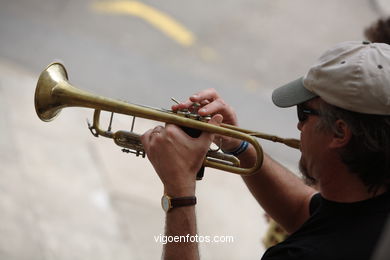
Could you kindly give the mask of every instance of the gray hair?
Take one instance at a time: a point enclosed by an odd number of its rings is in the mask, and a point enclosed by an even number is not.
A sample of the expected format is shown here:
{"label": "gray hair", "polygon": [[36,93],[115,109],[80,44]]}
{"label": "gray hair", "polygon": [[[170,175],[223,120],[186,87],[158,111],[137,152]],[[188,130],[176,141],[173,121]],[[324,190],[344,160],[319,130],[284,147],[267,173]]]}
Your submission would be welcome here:
{"label": "gray hair", "polygon": [[390,185],[390,116],[374,115],[365,114],[349,111],[329,104],[325,102],[320,102],[320,119],[317,128],[323,131],[329,131],[337,135],[341,134],[335,123],[339,119],[344,121],[348,126],[352,133],[352,137],[348,144],[340,151],[340,156],[343,163],[347,166],[351,173],[355,174],[360,178],[367,188],[368,192],[377,192],[380,188],[385,186],[388,189]]}

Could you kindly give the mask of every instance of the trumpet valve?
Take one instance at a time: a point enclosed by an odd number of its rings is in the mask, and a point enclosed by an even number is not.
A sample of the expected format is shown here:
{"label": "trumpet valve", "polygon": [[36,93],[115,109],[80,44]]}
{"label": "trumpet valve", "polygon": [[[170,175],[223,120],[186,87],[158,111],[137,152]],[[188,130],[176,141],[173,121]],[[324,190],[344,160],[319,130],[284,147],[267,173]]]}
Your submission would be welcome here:
{"label": "trumpet valve", "polygon": [[122,151],[124,152],[131,153],[135,154],[137,156],[141,156],[144,158],[146,154],[144,150],[143,146],[140,140],[140,135],[133,132],[125,131],[121,130],[114,133],[113,138],[114,142],[119,146],[123,147]]}

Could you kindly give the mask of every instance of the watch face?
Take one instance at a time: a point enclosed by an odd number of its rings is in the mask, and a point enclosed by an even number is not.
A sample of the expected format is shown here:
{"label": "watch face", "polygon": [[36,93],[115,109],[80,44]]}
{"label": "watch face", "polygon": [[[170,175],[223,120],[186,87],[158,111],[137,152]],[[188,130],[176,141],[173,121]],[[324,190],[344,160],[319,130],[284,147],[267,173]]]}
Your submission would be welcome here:
{"label": "watch face", "polygon": [[168,196],[164,195],[161,200],[161,203],[163,210],[167,212],[170,208],[170,201]]}

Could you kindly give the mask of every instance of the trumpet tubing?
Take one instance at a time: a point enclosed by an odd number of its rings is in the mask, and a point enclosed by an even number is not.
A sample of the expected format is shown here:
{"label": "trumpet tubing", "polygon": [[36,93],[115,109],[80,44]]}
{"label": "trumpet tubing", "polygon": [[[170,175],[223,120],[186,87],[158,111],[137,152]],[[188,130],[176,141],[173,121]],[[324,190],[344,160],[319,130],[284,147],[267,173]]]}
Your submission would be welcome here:
{"label": "trumpet tubing", "polygon": [[206,123],[207,119],[200,120],[199,116],[185,113],[178,113],[171,111],[154,109],[92,94],[75,87],[68,82],[68,76],[65,67],[60,63],[52,63],[43,71],[39,77],[35,93],[35,107],[38,117],[43,121],[47,122],[52,120],[60,113],[61,109],[68,107],[81,107],[90,108],[95,110],[94,114],[93,125],[89,125],[92,134],[96,136],[104,136],[108,138],[112,138],[117,145],[123,147],[123,151],[131,152],[144,157],[145,153],[140,139],[140,135],[130,131],[123,130],[112,132],[109,126],[109,130],[102,130],[99,125],[100,111],[105,111],[153,120],[177,125],[183,127],[191,128],[234,138],[249,142],[254,148],[257,155],[257,159],[253,166],[249,168],[243,168],[239,167],[239,160],[235,157],[221,152],[209,151],[203,163],[204,166],[218,169],[242,175],[251,175],[260,169],[263,161],[263,152],[261,147],[255,138],[256,137],[284,143],[296,148],[299,147],[299,140],[289,140],[278,137],[251,131],[224,124],[217,126]]}

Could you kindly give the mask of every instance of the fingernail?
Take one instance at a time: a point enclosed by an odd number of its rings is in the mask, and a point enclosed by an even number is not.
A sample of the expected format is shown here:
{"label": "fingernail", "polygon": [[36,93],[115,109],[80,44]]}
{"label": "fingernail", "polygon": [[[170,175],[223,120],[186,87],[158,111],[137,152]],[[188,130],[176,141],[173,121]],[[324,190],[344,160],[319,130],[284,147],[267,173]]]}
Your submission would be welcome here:
{"label": "fingernail", "polygon": [[198,98],[198,95],[194,94],[196,95],[192,95],[191,98],[196,98],[194,99]]}
{"label": "fingernail", "polygon": [[204,113],[208,111],[204,108],[203,108],[199,110],[201,111],[200,112]]}

